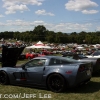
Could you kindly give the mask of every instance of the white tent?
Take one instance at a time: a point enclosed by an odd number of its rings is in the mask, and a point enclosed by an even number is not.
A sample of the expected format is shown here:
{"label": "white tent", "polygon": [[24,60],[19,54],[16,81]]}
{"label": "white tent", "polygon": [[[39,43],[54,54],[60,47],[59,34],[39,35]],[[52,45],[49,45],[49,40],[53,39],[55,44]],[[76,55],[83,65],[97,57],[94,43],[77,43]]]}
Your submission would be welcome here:
{"label": "white tent", "polygon": [[77,50],[84,50],[84,47],[80,46],[75,48],[79,49]]}
{"label": "white tent", "polygon": [[44,44],[40,41],[35,44],[31,46],[25,47],[28,48],[42,48],[47,49],[51,49],[51,47]]}
{"label": "white tent", "polygon": [[45,46],[45,44],[44,44],[40,41],[36,43],[35,46]]}
{"label": "white tent", "polygon": [[77,47],[75,48],[81,49],[85,48],[83,47]]}

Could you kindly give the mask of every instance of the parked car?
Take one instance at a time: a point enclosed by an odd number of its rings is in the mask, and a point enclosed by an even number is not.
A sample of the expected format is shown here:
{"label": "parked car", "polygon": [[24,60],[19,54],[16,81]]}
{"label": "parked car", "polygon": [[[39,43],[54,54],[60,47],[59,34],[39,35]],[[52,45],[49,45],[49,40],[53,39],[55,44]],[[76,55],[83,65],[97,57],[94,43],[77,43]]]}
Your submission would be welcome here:
{"label": "parked car", "polygon": [[54,53],[46,50],[42,50],[42,54],[45,55],[53,55]]}
{"label": "parked car", "polygon": [[13,46],[15,47],[13,47],[9,46],[11,47],[7,46],[4,46],[3,44],[2,49],[2,56],[1,54],[2,58],[2,67],[9,66],[7,67],[11,66],[15,66],[19,58],[22,53],[22,51],[23,51],[25,47],[24,46],[18,47]]}
{"label": "parked car", "polygon": [[22,53],[21,53],[18,58],[18,60],[22,60],[26,59],[26,55]]}
{"label": "parked car", "polygon": [[37,53],[26,53],[25,57],[26,55],[26,59],[30,59],[29,60],[34,58],[39,56],[38,55]]}
{"label": "parked car", "polygon": [[100,71],[100,58],[92,58],[94,57],[88,58],[88,57],[84,55],[79,53],[80,54],[73,53],[69,53],[71,54],[64,54],[61,56],[65,57],[72,58],[81,62],[91,62],[93,66],[93,73],[97,73],[95,72]]}
{"label": "parked car", "polygon": [[33,52],[29,53],[31,52],[27,53],[26,54],[26,59],[29,59],[30,60],[36,57],[39,57],[49,55],[53,55],[53,53],[49,51],[43,50],[42,51],[35,53]]}
{"label": "parked car", "polygon": [[[26,59],[26,58],[25,54],[20,54],[18,58],[18,60],[22,60]],[[0,53],[0,62],[2,62],[2,53]]]}
{"label": "parked car", "polygon": [[[76,60],[68,58],[67,59],[63,57],[59,56],[45,56],[41,57],[38,57],[34,58],[31,60],[22,65],[17,67],[13,66],[9,66],[9,63],[7,68],[7,66],[0,68],[0,84],[4,85],[9,84],[17,84],[22,85],[20,84],[27,86],[32,86],[43,87],[48,89],[54,92],[61,92],[65,90],[67,88],[69,88],[77,86],[81,84],[85,84],[85,83],[89,82],[92,76],[91,74],[92,72],[92,68],[91,63],[81,63]],[[13,60],[12,65],[14,65],[15,64]]]}
{"label": "parked car", "polygon": [[94,51],[91,55],[87,55],[88,58],[100,58],[100,50],[98,50]]}

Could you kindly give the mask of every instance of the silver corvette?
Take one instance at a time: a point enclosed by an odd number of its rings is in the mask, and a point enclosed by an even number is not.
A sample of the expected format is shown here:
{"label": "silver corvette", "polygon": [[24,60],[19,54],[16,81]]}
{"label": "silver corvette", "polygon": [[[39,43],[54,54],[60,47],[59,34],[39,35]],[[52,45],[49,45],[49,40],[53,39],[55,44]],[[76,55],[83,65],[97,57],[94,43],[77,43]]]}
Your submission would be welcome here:
{"label": "silver corvette", "polygon": [[[4,64],[7,66],[2,66],[2,68],[0,68],[0,84],[5,85],[5,84],[9,84],[31,86],[45,87],[50,90],[54,92],[61,92],[65,90],[67,88],[74,87],[81,84],[87,83],[91,78],[92,68],[91,63],[81,63],[76,60],[68,58],[69,59],[63,58],[65,57],[55,56],[45,56],[41,57],[37,57],[33,59],[18,67],[16,66],[11,66],[11,64],[10,62],[10,67],[8,62],[7,64]],[[11,62],[13,63],[15,63],[16,62]],[[8,64],[8,66],[6,65]],[[13,65],[15,64],[12,64]]]}

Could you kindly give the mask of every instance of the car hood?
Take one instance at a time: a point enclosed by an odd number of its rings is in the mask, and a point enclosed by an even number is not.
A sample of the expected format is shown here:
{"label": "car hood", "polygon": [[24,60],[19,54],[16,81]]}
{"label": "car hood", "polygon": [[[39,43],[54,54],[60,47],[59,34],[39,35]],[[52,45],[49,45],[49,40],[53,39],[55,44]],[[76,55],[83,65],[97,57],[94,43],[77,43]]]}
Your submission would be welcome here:
{"label": "car hood", "polygon": [[21,47],[12,47],[2,46],[2,67],[14,67],[16,65],[18,58],[22,52],[24,50],[25,46]]}

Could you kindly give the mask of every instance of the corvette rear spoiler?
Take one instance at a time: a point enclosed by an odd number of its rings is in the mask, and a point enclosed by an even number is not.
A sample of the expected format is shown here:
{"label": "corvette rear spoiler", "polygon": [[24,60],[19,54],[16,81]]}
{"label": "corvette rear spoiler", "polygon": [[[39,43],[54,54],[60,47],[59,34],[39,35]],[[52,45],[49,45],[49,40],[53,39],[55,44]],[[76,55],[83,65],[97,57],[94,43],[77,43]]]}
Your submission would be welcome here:
{"label": "corvette rear spoiler", "polygon": [[2,49],[2,67],[14,67],[16,65],[18,58],[22,52],[24,50],[25,46],[19,46],[21,47],[14,46],[16,47],[12,47],[4,46],[3,44]]}

